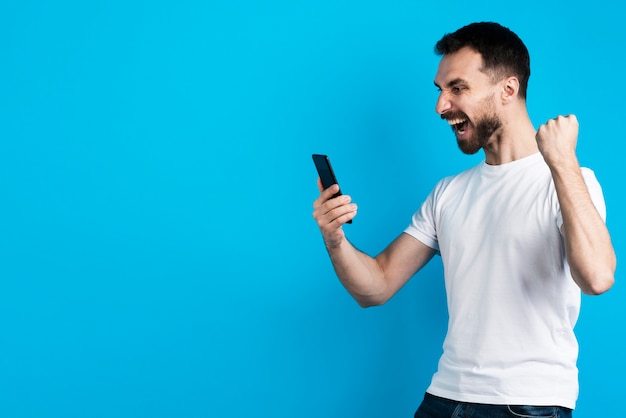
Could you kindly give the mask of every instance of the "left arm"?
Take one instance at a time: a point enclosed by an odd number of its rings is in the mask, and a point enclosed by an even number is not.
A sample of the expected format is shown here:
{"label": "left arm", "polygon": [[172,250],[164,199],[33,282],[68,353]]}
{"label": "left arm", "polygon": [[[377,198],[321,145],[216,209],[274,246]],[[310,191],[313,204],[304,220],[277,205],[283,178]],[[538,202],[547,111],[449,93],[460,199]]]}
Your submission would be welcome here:
{"label": "left arm", "polygon": [[561,116],[548,122],[540,127],[536,137],[539,149],[551,171],[563,217],[562,233],[564,238],[566,257],[570,267],[573,279],[585,294],[598,295],[610,289],[614,282],[614,274],[616,266],[616,257],[608,230],[602,218],[595,207],[583,178],[575,152],[576,143],[578,135],[578,123],[574,114],[565,117]]}

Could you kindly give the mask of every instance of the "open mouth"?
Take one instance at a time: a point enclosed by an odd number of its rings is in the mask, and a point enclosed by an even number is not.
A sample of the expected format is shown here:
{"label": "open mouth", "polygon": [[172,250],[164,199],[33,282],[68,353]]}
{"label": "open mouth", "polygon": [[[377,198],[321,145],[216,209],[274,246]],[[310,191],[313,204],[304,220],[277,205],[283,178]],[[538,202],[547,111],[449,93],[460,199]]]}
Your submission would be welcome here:
{"label": "open mouth", "polygon": [[464,134],[467,128],[468,124],[468,120],[463,118],[456,118],[454,119],[448,119],[447,121],[448,123],[454,131],[461,135]]}

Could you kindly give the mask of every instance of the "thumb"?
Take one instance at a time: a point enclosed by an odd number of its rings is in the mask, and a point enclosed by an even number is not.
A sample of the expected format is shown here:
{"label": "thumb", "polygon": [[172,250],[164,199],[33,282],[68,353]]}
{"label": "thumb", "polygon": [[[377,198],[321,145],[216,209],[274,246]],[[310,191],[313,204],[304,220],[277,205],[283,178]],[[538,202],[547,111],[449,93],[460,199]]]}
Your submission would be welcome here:
{"label": "thumb", "polygon": [[317,182],[318,188],[320,192],[323,192],[324,190],[321,180],[322,179],[318,177]]}

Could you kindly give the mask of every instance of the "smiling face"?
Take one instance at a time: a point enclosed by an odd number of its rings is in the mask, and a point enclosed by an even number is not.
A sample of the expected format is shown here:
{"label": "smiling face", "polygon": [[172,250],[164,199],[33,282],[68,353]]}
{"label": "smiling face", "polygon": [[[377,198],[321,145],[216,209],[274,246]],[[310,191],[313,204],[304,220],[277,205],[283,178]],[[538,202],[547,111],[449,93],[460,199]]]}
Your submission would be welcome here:
{"label": "smiling face", "polygon": [[440,91],[435,111],[440,114],[442,119],[447,120],[456,136],[458,146],[464,153],[473,154],[488,144],[491,139],[502,127],[502,123],[497,113],[496,104],[496,85],[491,76],[483,71],[483,63],[481,55],[468,46],[454,53],[445,56],[441,59],[435,80],[435,84]]}

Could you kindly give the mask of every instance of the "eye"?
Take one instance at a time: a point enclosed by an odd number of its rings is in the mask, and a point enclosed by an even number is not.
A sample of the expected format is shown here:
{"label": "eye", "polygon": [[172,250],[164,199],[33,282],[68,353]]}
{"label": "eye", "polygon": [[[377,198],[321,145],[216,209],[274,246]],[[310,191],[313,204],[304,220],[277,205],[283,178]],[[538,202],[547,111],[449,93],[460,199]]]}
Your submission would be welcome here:
{"label": "eye", "polygon": [[451,88],[452,93],[457,94],[461,93],[464,89],[464,87],[460,86],[456,86]]}

